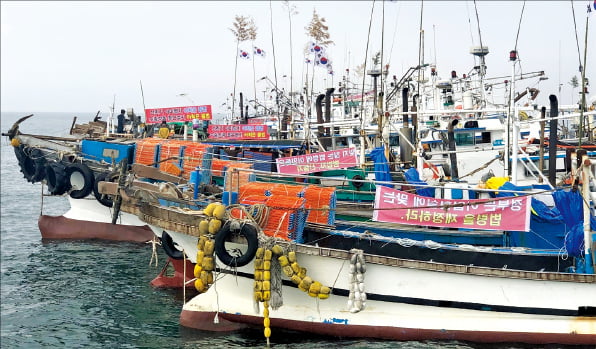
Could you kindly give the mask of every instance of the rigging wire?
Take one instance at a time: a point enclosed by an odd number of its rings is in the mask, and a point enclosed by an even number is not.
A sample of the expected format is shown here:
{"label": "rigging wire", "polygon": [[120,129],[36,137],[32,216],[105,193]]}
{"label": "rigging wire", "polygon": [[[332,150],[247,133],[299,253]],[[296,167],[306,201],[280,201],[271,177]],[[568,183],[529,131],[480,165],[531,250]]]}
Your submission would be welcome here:
{"label": "rigging wire", "polygon": [[[270,19],[271,37],[272,51],[273,57],[274,73],[275,85],[276,91],[278,87],[277,72],[276,68],[275,49],[273,32],[273,22],[272,5],[272,1],[270,0],[270,5],[269,3],[270,11]],[[278,96],[279,92],[277,90],[276,92],[277,98],[279,98]]]}
{"label": "rigging wire", "polygon": [[[423,15],[424,1],[422,0],[421,3],[420,13],[419,30],[419,42],[418,65],[418,81],[422,81],[422,79],[421,75],[423,72],[423,70],[419,68],[422,66],[423,62],[422,62],[424,58],[423,57],[424,53],[423,46],[423,25],[422,27]],[[417,84],[417,89],[416,93],[419,97],[420,95],[420,83]],[[403,100],[402,103],[406,103]]]}
{"label": "rigging wire", "polygon": [[518,58],[518,62],[520,70],[520,74],[522,74],[523,73],[521,67],[521,61],[519,61],[519,53],[517,52],[517,48],[519,36],[520,31],[521,27],[522,20],[525,7],[525,0],[524,0],[522,8],[518,25],[518,28],[515,43],[514,49],[516,53]]}
{"label": "rigging wire", "polygon": [[401,7],[401,3],[400,1],[397,5],[397,12],[395,24],[392,41],[391,42],[391,48],[389,54],[388,60],[386,61],[390,62],[391,60],[395,39],[397,32],[398,24],[399,20],[399,16]]}
{"label": "rigging wire", "polygon": [[571,0],[571,7],[573,18],[574,25],[574,29],[576,41],[578,55],[579,67],[579,72],[582,72],[581,54],[580,51],[579,43],[577,31],[577,27],[575,15],[573,5],[573,0]]}
{"label": "rigging wire", "polygon": [[365,58],[363,70],[364,70],[363,78],[362,83],[362,89],[360,107],[360,113],[359,117],[361,130],[363,129],[363,123],[362,125],[363,120],[362,113],[363,115],[364,93],[365,88],[366,70],[366,66],[368,57],[368,53],[370,40],[370,35],[371,29],[374,10],[375,0],[373,0],[369,22],[369,27],[368,31],[366,48],[365,53]]}
{"label": "rigging wire", "polygon": [[520,19],[519,20],[517,33],[515,43],[514,49],[517,53],[517,48],[519,36],[520,31],[521,27],[522,20],[525,7],[525,0],[524,0],[522,10],[520,15]]}
{"label": "rigging wire", "polygon": [[[470,36],[471,38],[472,46],[475,46],[475,41],[473,35],[473,31],[471,21],[470,11],[468,6],[468,2],[466,2],[466,8],[468,16],[468,20]],[[473,65],[476,65],[476,56],[474,55],[472,55],[473,59]]]}

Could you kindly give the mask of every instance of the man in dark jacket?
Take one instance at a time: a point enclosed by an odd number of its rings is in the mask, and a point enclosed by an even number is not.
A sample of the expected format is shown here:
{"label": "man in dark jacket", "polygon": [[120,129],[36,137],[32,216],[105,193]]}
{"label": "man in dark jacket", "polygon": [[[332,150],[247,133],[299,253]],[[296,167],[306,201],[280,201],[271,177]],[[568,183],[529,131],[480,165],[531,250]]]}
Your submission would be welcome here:
{"label": "man in dark jacket", "polygon": [[123,109],[121,109],[121,113],[117,116],[117,121],[118,121],[116,133],[120,133],[118,134],[124,133],[125,112],[125,110]]}

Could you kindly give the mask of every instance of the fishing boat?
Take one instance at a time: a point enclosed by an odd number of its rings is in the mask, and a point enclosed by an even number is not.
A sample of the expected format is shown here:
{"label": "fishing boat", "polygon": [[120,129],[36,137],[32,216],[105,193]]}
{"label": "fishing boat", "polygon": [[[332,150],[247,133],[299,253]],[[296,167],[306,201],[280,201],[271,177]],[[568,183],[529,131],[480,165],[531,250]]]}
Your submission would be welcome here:
{"label": "fishing boat", "polygon": [[[594,274],[593,253],[596,241],[588,227],[585,248],[565,270],[546,270],[530,263],[508,266],[505,261],[541,259],[541,251],[530,249],[511,249],[502,254],[503,264],[498,267],[472,263],[451,263],[431,258],[442,253],[455,260],[457,252],[438,252],[443,246],[409,246],[416,251],[411,258],[403,258],[394,248],[399,242],[386,238],[384,247],[366,251],[363,245],[375,240],[375,236],[351,236],[343,232],[342,239],[361,242],[361,246],[333,244],[329,247],[320,244],[325,238],[306,241],[300,229],[300,198],[271,196],[269,210],[261,211],[255,208],[260,204],[227,206],[213,203],[202,209],[185,207],[179,199],[166,204],[156,190],[145,186],[158,200],[143,200],[151,195],[139,195],[139,187],[117,188],[114,184],[103,183],[101,191],[119,190],[124,199],[122,209],[138,216],[156,232],[171,238],[180,257],[193,263],[193,278],[187,278],[186,283],[194,286],[201,293],[184,305],[180,317],[182,326],[203,330],[228,331],[250,326],[263,326],[265,338],[269,338],[279,328],[340,337],[363,337],[402,340],[448,339],[481,342],[519,342],[537,344],[596,344],[596,278]],[[579,209],[571,209],[576,216],[583,206],[578,192],[568,191],[559,195],[580,204]],[[478,248],[469,255],[499,254],[498,249]],[[317,213],[316,204],[309,209]],[[424,248],[432,252],[419,253]]]}

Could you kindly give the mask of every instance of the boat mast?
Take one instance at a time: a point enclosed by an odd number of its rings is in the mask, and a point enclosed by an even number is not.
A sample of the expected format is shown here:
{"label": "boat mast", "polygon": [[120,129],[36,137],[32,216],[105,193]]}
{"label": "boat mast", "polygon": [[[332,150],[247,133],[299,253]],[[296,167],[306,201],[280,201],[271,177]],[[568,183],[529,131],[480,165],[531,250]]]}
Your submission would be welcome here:
{"label": "boat mast", "polygon": [[512,72],[510,85],[509,112],[508,118],[507,137],[510,142],[505,150],[511,149],[511,164],[509,167],[509,156],[507,156],[506,165],[508,171],[507,175],[511,178],[511,182],[515,185],[517,184],[517,168],[518,136],[517,129],[518,131],[518,125],[515,119],[517,114],[514,97],[515,85],[515,66],[517,59],[517,50],[512,50],[509,57],[512,64]]}

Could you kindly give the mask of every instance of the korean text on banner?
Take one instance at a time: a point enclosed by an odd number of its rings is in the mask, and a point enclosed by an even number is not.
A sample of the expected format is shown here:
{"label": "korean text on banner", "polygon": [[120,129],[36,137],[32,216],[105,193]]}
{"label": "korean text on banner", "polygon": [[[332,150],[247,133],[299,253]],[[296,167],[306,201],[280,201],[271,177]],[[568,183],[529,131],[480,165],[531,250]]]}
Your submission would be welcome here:
{"label": "korean text on banner", "polygon": [[354,148],[346,148],[337,150],[281,158],[276,159],[278,173],[291,174],[305,174],[328,170],[352,167],[357,165],[357,155]]}
{"label": "korean text on banner", "polygon": [[202,105],[200,106],[193,106],[175,107],[165,108],[145,109],[146,123],[150,124],[157,123],[161,123],[161,121],[172,122],[179,122],[192,121],[193,119],[206,120],[212,120],[212,112],[211,105]]}
{"label": "korean text on banner", "polygon": [[402,224],[441,227],[494,230],[529,231],[531,202],[528,196],[494,198],[490,200],[483,199],[477,200],[446,200],[420,196],[382,186],[377,186],[373,216],[374,221],[401,223]]}

